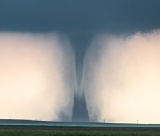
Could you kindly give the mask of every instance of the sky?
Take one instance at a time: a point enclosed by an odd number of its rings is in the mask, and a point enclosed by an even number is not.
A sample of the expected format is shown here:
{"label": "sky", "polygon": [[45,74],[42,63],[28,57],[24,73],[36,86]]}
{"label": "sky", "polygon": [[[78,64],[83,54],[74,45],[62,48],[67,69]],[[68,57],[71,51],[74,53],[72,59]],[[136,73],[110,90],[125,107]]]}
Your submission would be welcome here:
{"label": "sky", "polygon": [[54,31],[63,33],[68,35],[72,43],[77,55],[84,56],[84,52],[91,39],[98,33],[106,32],[118,34],[119,33],[132,33],[138,31],[148,31],[159,28],[160,23],[159,16],[160,11],[159,8],[159,0],[153,0],[155,1],[147,0],[141,0],[137,1],[131,0],[130,1],[126,0],[121,1],[117,0],[99,0],[101,1],[93,0],[80,0],[59,0],[35,0],[31,1],[25,0],[16,0],[12,1],[8,0],[2,0],[0,3],[0,17],[1,21],[0,28],[1,31],[39,32],[50,32]]}
{"label": "sky", "polygon": [[159,16],[160,11],[159,8],[159,0],[153,0],[155,1],[147,0],[141,0],[137,1],[131,0],[130,1],[126,0],[121,1],[117,0],[99,0],[101,1],[93,0],[80,0],[59,0],[35,0],[31,1],[25,0],[16,0],[12,1],[8,0],[2,0],[0,3],[0,17],[1,21],[0,28],[1,31],[39,32],[50,32],[54,31],[66,34],[71,39],[72,45],[77,55],[82,62],[83,58],[81,57],[85,55],[85,51],[91,40],[97,33],[102,33],[104,32],[117,34],[122,33],[130,34],[139,31],[148,31],[159,28],[160,23]]}
{"label": "sky", "polygon": [[[60,53],[58,54],[63,54],[60,60],[64,63],[63,67],[67,67],[66,69],[67,73],[65,79],[68,76],[73,78],[73,80],[77,77],[76,85],[71,85],[71,81],[67,82],[71,88],[75,88],[71,92],[76,90],[80,90],[84,91],[86,95],[83,97],[87,97],[86,103],[84,107],[94,107],[91,103],[88,95],[86,92],[85,87],[80,87],[82,78],[88,78],[83,75],[87,66],[91,64],[88,61],[90,58],[89,54],[94,57],[101,56],[102,52],[95,52],[94,56],[91,52],[96,49],[99,51],[101,47],[106,45],[108,42],[106,37],[110,37],[117,40],[118,39],[128,39],[128,36],[132,35],[136,35],[141,32],[140,37],[144,37],[145,33],[152,33],[160,28],[160,7],[159,9],[160,1],[158,0],[111,0],[22,0],[0,0],[0,31],[1,35],[0,38],[3,39],[3,34],[8,38],[8,34],[12,37],[18,33],[21,35],[22,45],[25,41],[26,34],[30,35],[29,41],[31,41],[40,34],[45,42],[44,45],[46,50],[50,49],[50,44],[55,43],[56,49],[58,49]],[[101,115],[97,113],[97,114],[88,116],[94,120],[101,118],[97,121],[102,121],[105,115]],[[64,107],[70,110],[74,103],[72,94],[70,96],[72,100],[68,99],[66,100],[69,104]],[[49,44],[47,40],[53,32],[56,37],[54,43],[52,40]],[[63,73],[53,66],[57,65],[57,60],[53,65],[47,62],[47,66],[57,70],[58,73]],[[65,58],[65,54],[68,58],[68,61],[72,68],[68,68],[69,66],[64,62]],[[62,115],[67,120],[71,119],[71,112],[66,115]],[[88,112],[85,116],[92,111],[91,109],[89,112],[87,108],[82,108],[81,111],[85,113]],[[110,63],[102,63],[102,69],[105,69],[105,65],[110,65]],[[108,58],[105,59],[107,53],[108,52],[104,51],[104,60],[108,60]],[[40,44],[38,39],[34,41],[36,44]],[[44,68],[43,71],[48,74],[49,71]],[[1,40],[0,46],[4,42],[6,45],[6,41]],[[84,98],[79,103],[84,105]],[[53,55],[54,56],[48,56],[49,59],[57,57]],[[41,47],[36,47],[35,50],[41,50]],[[60,80],[60,84],[64,84],[64,80]],[[57,39],[64,42],[57,43]],[[94,59],[101,62],[99,58],[98,57]],[[16,47],[15,52],[18,51],[19,47]],[[60,118],[56,117],[52,119],[58,120]],[[19,41],[15,44],[21,45]],[[11,53],[8,50],[9,57]],[[62,112],[60,109],[56,112]],[[95,45],[95,41],[99,43]],[[125,47],[121,49],[125,51]],[[7,58],[9,63],[11,60]],[[61,105],[63,107],[64,100]],[[68,42],[66,47],[65,42]],[[46,42],[48,46],[45,47]],[[94,68],[96,64],[93,63]],[[101,43],[100,41],[106,41]],[[107,51],[107,48],[103,49]],[[14,60],[17,60],[16,56]],[[52,80],[55,80],[52,76]],[[43,52],[41,55],[44,56]],[[73,74],[75,71],[76,75]],[[94,111],[97,107],[92,110]],[[88,82],[84,80],[83,82]],[[17,37],[14,39],[18,39]],[[34,56],[34,52],[32,55]]]}

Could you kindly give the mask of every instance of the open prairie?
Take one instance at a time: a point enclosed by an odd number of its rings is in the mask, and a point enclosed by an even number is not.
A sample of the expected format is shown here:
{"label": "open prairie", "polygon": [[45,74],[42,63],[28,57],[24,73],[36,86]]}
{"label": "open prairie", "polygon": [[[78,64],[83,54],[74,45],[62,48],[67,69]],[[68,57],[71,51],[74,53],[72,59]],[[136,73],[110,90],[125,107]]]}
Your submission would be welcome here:
{"label": "open prairie", "polygon": [[73,135],[80,136],[129,136],[159,136],[160,134],[160,125],[156,124],[122,124],[102,123],[86,123],[78,122],[80,123],[72,122],[53,122],[37,121],[17,120],[1,120],[0,123],[0,136],[7,136],[11,135],[18,136],[53,136],[75,136]]}

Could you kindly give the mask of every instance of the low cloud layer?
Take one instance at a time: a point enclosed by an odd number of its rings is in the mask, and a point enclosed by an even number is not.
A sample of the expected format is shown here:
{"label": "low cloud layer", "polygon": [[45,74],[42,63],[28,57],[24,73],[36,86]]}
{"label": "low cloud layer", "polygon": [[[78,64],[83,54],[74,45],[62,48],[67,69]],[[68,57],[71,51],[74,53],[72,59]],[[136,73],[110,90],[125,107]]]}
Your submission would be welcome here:
{"label": "low cloud layer", "polygon": [[67,39],[62,36],[58,36],[57,34],[39,34],[21,33],[17,33],[1,32],[0,35],[0,108],[1,106],[0,118],[24,119],[51,120],[62,120],[64,117],[71,120],[72,112],[73,100],[74,80],[75,82],[74,76],[71,71],[73,70],[75,66],[73,58],[74,58],[73,52]]}
{"label": "low cloud layer", "polygon": [[85,64],[83,74],[83,85],[87,99],[87,103],[89,114],[91,120],[103,122],[104,120],[107,122],[118,122],[125,123],[123,122],[135,123],[139,122],[140,123],[160,123],[160,108],[159,110],[160,102],[160,31],[155,31],[148,33],[138,33],[128,36],[119,36],[103,35],[96,37],[92,43],[92,45],[88,51],[85,60]]}

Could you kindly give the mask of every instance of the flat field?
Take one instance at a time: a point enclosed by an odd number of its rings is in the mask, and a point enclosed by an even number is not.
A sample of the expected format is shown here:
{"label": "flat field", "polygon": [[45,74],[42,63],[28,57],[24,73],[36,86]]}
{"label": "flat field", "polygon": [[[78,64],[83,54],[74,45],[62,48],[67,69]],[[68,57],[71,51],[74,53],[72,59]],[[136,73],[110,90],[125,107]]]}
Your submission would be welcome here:
{"label": "flat field", "polygon": [[160,124],[126,124],[106,123],[84,123],[64,122],[56,122],[36,121],[16,120],[0,120],[0,136],[160,136]]}
{"label": "flat field", "polygon": [[29,130],[0,130],[0,136],[160,136],[160,132],[156,131],[122,131],[124,130],[118,131],[96,131],[92,130],[88,131],[84,130],[31,130],[27,129]]}

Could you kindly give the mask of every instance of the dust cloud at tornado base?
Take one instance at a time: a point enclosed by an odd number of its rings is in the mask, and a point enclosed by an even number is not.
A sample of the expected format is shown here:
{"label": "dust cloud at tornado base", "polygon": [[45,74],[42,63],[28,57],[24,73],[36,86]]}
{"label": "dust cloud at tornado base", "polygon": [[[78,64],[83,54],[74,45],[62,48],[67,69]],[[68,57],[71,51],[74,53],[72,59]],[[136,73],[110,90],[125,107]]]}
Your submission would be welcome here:
{"label": "dust cloud at tornado base", "polygon": [[118,36],[105,34],[95,37],[91,45],[86,54],[84,62],[83,76],[83,80],[82,85],[85,91],[86,98],[89,115],[91,121],[109,122],[118,123],[137,123],[137,121],[140,123],[160,123],[160,108],[159,110],[160,102],[160,31],[153,31],[149,33],[137,33],[127,36]]}
{"label": "dust cloud at tornado base", "polygon": [[86,53],[82,73],[82,81],[79,88],[77,82],[75,60],[75,56],[68,39],[60,35],[54,33],[46,34],[16,33],[4,32],[0,32],[0,84],[0,103],[1,109],[0,118],[30,119],[59,121],[63,120],[61,116],[62,115],[71,120],[72,116],[73,100],[74,91],[83,90],[86,98],[90,121],[109,122],[136,123],[138,119],[140,123],[160,123],[159,111],[160,99],[159,101],[160,91],[160,31],[154,31],[149,33],[137,33],[128,36],[102,35],[95,37],[90,47]]}

